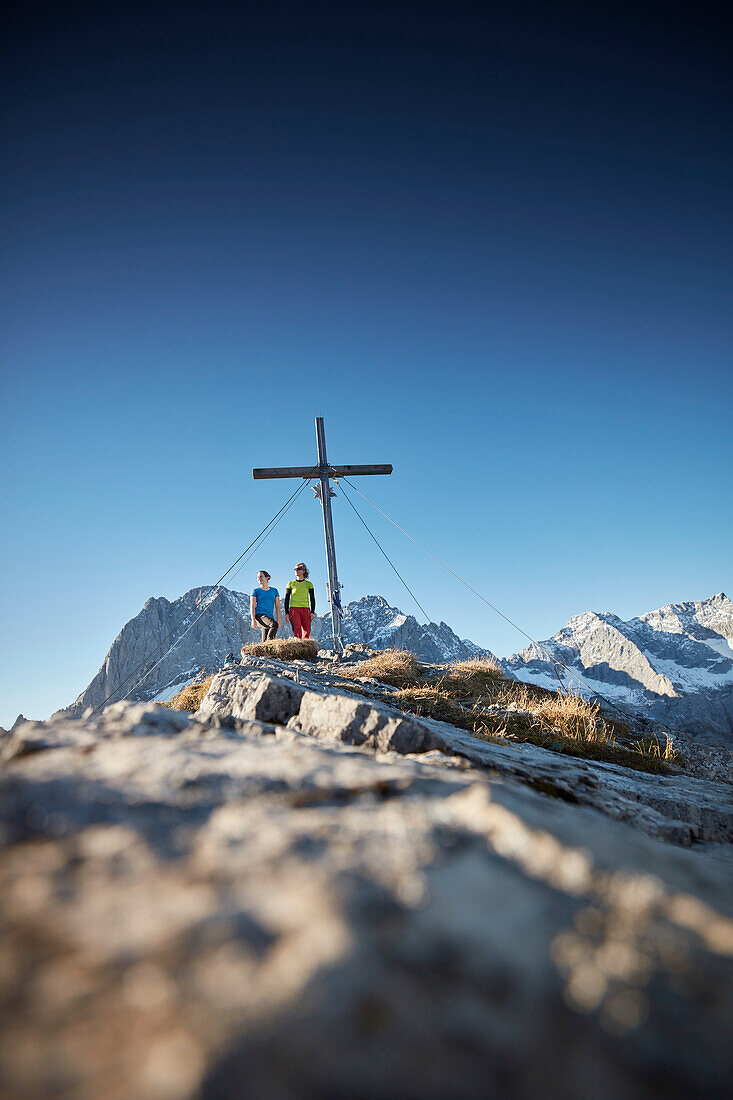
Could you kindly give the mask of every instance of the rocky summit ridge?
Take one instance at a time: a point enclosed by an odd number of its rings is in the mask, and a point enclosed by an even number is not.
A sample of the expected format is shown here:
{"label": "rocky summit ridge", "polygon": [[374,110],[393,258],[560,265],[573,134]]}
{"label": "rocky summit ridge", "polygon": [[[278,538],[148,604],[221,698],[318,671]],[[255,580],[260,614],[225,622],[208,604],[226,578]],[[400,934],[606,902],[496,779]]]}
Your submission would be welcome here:
{"label": "rocky summit ridge", "polygon": [[535,1099],[724,1100],[733,1082],[733,859],[733,790],[729,760],[712,779],[668,767],[653,775],[505,739],[487,740],[445,723],[405,713],[390,702],[389,685],[364,678],[345,685],[333,660],[286,662],[252,656],[215,674],[194,715],[147,702],[113,704],[97,716],[25,723],[0,738],[0,1000],[5,1022],[0,1068],[6,1100],[37,1100],[55,1094],[73,1100],[318,1100]]}
{"label": "rocky summit ridge", "polygon": [[[219,670],[230,651],[238,655],[242,645],[259,640],[259,632],[250,629],[250,595],[222,588],[210,609],[196,621],[213,591],[211,587],[194,588],[173,602],[161,597],[148,599],[140,613],[125,625],[113,643],[94,679],[71,706],[60,713],[79,717],[88,707],[97,708],[113,693],[111,701],[118,701],[123,695],[134,701],[170,699],[175,693],[202,673]],[[490,653],[468,640],[461,640],[444,622],[423,624],[393,607],[382,596],[368,595],[344,607],[343,634],[345,643],[365,643],[378,650],[393,647],[408,649],[422,660],[436,664]],[[331,636],[331,616],[316,616],[312,625],[312,637],[325,643]],[[168,644],[190,625],[190,629],[170,653],[165,653]],[[149,669],[153,670],[137,688],[135,683]]]}
{"label": "rocky summit ridge", "polygon": [[[501,662],[506,671],[520,680],[557,690],[561,678],[564,688],[590,695],[582,681],[616,704],[677,729],[690,731],[699,741],[733,743],[733,602],[722,592],[706,600],[672,604],[624,622],[612,613],[585,612],[570,619],[552,638],[540,643],[543,652],[533,645]],[[555,664],[559,660],[571,673]]]}
{"label": "rocky summit ridge", "polygon": [[[610,612],[585,612],[573,617],[551,638],[500,661],[510,677],[555,690],[559,687],[589,695],[586,683],[612,704],[691,735],[702,743],[733,745],[733,602],[722,592],[708,599],[669,605],[626,621]],[[134,701],[167,700],[197,676],[219,670],[228,652],[239,653],[240,645],[259,639],[249,626],[249,595],[222,588],[214,604],[156,666],[168,643],[197,618],[213,588],[194,588],[178,599],[151,598],[115,639],[97,675],[72,705],[60,713],[79,717],[88,707],[97,708],[119,686],[111,701],[126,695]],[[422,624],[377,595],[367,595],[344,608],[343,631],[346,643],[362,643],[377,649],[408,648],[422,661],[439,664],[492,653],[459,636],[444,622]],[[330,616],[315,618],[312,637],[326,645],[330,639]],[[136,681],[155,664],[153,672],[136,688]]]}

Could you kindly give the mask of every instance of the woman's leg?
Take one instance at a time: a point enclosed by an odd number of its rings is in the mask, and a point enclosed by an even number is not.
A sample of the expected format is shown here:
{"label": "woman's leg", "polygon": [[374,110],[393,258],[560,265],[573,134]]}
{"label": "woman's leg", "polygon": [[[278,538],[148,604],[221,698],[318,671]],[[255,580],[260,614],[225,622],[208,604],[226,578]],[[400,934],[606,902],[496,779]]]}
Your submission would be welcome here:
{"label": "woman's leg", "polygon": [[306,608],[294,608],[291,606],[290,610],[292,618],[292,624],[295,637],[300,638],[310,638],[311,615],[310,610]]}
{"label": "woman's leg", "polygon": [[260,624],[261,630],[261,640],[264,642],[273,639],[276,635],[278,626],[276,620],[269,616],[259,613],[255,615],[256,621]]}

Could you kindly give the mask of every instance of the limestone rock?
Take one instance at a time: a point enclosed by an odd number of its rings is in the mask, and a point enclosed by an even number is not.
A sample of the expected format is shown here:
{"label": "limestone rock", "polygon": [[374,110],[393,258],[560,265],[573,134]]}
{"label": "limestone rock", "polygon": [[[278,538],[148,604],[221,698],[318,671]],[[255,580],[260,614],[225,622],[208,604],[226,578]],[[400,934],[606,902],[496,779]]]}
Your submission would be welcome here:
{"label": "limestone rock", "polygon": [[290,679],[274,677],[245,668],[237,668],[217,674],[197,713],[197,718],[204,719],[230,717],[249,720],[256,719],[267,722],[286,724],[291,717],[298,713],[302,697],[306,689]]}
{"label": "limestone rock", "polygon": [[384,751],[391,750],[401,753],[421,753],[438,747],[440,743],[424,722],[382,704],[333,693],[324,694],[307,690],[303,695],[298,713],[288,723],[291,728],[310,736],[337,739],[344,743],[368,747]]}
{"label": "limestone rock", "polygon": [[[726,845],[733,840],[733,787],[719,780],[731,763],[707,755],[705,767],[697,760],[695,774],[651,775],[608,763],[592,763],[529,744],[481,740],[446,723],[408,715],[384,702],[352,694],[338,680],[337,669],[324,672],[304,663],[302,669],[289,669],[285,663],[257,657],[256,672],[250,667],[221,673],[212,684],[197,717],[256,717],[268,721],[286,722],[291,729],[313,737],[381,751],[389,750],[405,754],[439,750],[447,756],[459,756],[480,767],[490,769],[570,802],[591,806],[616,819],[635,822],[636,827],[651,835],[685,845],[705,843]],[[261,699],[273,700],[255,714]],[[297,674],[300,684],[292,682]]]}
{"label": "limestone rock", "polygon": [[[37,1100],[56,1095],[72,1100],[291,1100],[342,1097],[376,1100],[511,1097],[515,1100],[641,1100],[727,1097],[733,1077],[733,885],[721,842],[686,848],[645,835],[633,815],[622,821],[565,796],[580,793],[580,763],[521,746],[481,744],[469,760],[470,738],[433,722],[401,742],[394,714],[342,694],[320,713],[331,725],[324,740],[310,686],[302,694],[298,718],[315,736],[263,722],[234,719],[230,728],[168,709],[122,703],[94,719],[28,724],[16,732],[37,750],[8,759],[0,771],[0,908],[0,994],[5,1024],[0,1045],[5,1100]],[[270,688],[246,674],[229,680],[233,698],[266,700]],[[624,770],[585,768],[600,801]],[[342,740],[367,734],[360,749]]]}

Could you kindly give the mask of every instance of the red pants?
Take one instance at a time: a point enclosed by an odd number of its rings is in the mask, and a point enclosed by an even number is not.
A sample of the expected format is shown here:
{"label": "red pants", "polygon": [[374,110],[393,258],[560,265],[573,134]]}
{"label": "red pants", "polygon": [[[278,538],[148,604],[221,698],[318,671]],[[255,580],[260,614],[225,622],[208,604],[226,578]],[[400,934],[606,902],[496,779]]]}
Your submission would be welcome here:
{"label": "red pants", "polygon": [[310,609],[290,606],[290,610],[291,624],[295,638],[309,638],[311,625],[311,613]]}

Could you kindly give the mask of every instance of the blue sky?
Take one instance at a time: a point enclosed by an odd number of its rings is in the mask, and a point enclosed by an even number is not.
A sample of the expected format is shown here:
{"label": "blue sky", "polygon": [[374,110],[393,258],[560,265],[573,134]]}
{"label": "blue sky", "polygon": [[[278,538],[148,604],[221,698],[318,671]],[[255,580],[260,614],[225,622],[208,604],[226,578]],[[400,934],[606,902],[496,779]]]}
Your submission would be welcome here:
{"label": "blue sky", "polygon": [[[610,8],[600,29],[574,12],[522,9],[504,18],[427,5],[417,21],[383,6],[276,5],[254,16],[246,6],[190,7],[172,26],[161,6],[125,16],[17,17],[6,69],[3,210],[2,478],[0,725],[20,712],[39,718],[72,701],[93,675],[117,632],[151,595],[176,596],[217,578],[289,495],[289,482],[252,482],[251,466],[306,464],[315,456],[314,416],[324,415],[332,461],[394,463],[392,477],[363,479],[362,490],[536,638],[548,636],[580,610],[612,610],[623,617],[731,588],[731,133],[726,65],[712,16],[660,25],[652,9]],[[432,618],[504,655],[524,641],[368,508],[364,516]],[[297,558],[308,560],[324,608],[322,529],[311,494],[302,498],[234,586],[247,590],[262,564],[281,588]],[[406,611],[417,611],[342,499],[333,512],[345,601],[378,591]]]}

